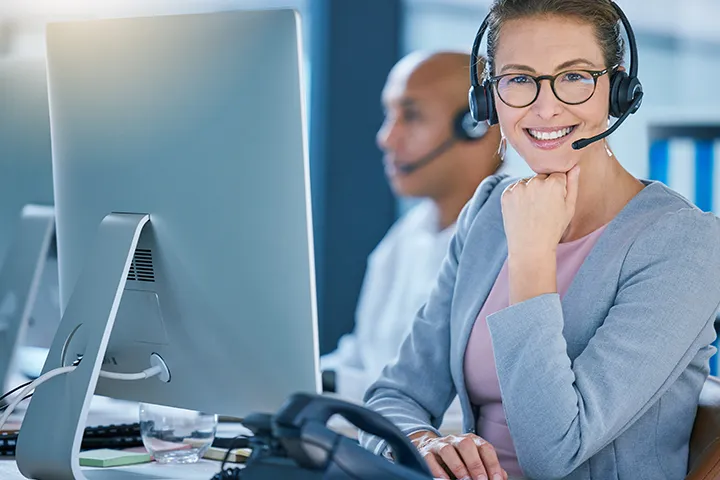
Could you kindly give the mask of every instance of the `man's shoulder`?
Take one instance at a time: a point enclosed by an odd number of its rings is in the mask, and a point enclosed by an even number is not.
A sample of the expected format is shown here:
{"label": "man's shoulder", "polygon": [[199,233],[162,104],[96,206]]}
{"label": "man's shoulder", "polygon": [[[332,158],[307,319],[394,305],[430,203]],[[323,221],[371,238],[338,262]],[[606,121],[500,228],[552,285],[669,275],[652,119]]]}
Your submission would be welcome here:
{"label": "man's shoulder", "polygon": [[438,217],[437,207],[431,199],[421,199],[398,218],[392,228],[400,230],[414,230],[423,229],[436,224]]}
{"label": "man's shoulder", "polygon": [[390,248],[408,236],[410,236],[426,228],[427,226],[436,221],[437,214],[433,202],[428,199],[422,199],[412,206],[393,223],[375,249],[373,253]]}

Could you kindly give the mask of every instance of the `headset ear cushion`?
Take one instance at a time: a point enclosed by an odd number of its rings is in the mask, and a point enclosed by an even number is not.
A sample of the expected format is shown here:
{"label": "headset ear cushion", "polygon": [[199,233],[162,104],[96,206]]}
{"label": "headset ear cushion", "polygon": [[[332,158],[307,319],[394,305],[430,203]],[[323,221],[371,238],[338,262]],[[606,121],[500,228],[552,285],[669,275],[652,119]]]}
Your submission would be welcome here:
{"label": "headset ear cushion", "polygon": [[629,78],[626,72],[621,70],[619,70],[614,72],[610,80],[610,106],[609,111],[610,115],[616,118],[620,117],[625,112],[629,105],[627,104],[629,82]]}
{"label": "headset ear cushion", "polygon": [[[625,102],[623,109],[623,113],[632,108],[632,105],[638,94],[642,94],[643,90],[642,85],[638,78],[629,78],[625,81],[625,85],[621,87],[620,93],[625,96],[620,97],[621,107],[623,102]],[[638,105],[629,112],[633,114],[639,109],[642,102],[642,99]]]}
{"label": "headset ear cushion", "polygon": [[498,123],[498,116],[495,106],[495,102],[491,84],[485,80],[482,85],[474,85],[470,87],[469,94],[469,106],[472,117],[477,123],[488,122],[490,126]]}
{"label": "headset ear cushion", "polygon": [[470,111],[466,110],[465,111],[461,111],[454,117],[453,128],[455,138],[464,141],[470,141],[477,140],[484,137],[488,129],[488,124],[486,121],[480,122],[476,122]]}
{"label": "headset ear cushion", "polygon": [[[611,79],[610,102],[610,115],[617,118],[629,111],[637,95],[643,92],[642,85],[638,78],[630,78],[627,73],[623,71],[617,71]],[[630,113],[634,113],[640,108],[639,102],[636,107]]]}
{"label": "headset ear cushion", "polygon": [[475,122],[479,123],[487,121],[489,117],[488,107],[486,98],[485,87],[480,85],[474,85],[470,87],[468,98],[470,113]]}

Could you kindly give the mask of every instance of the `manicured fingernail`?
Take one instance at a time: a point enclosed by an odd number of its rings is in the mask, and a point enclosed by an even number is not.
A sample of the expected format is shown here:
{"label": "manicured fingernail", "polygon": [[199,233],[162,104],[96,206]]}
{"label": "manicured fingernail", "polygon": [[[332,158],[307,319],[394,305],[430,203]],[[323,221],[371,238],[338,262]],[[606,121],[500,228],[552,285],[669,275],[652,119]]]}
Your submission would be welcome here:
{"label": "manicured fingernail", "polygon": [[477,480],[488,480],[488,477],[484,474],[480,474],[482,475],[479,475]]}
{"label": "manicured fingernail", "polygon": [[493,480],[504,480],[502,476],[503,475],[497,474],[496,474],[493,476]]}

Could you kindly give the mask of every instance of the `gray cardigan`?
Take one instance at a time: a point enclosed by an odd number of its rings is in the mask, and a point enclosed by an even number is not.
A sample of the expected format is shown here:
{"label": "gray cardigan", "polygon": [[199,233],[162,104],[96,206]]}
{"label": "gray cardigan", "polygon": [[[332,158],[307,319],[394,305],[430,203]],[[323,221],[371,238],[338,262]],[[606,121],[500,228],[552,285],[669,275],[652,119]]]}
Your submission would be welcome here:
{"label": "gray cardigan", "polygon": [[[720,302],[720,219],[702,211],[659,182],[643,182],[647,184],[609,224],[582,265],[562,302],[557,294],[542,295],[503,309],[487,318],[507,421],[524,475],[534,479],[684,479],[687,468],[688,445],[701,387],[708,373],[715,335],[713,325]],[[475,432],[475,412],[468,399],[463,370],[463,357],[472,326],[508,254],[500,203],[502,191],[513,180],[495,175],[484,181],[459,217],[457,227],[434,288],[425,306],[419,311],[398,356],[366,393],[366,405],[386,416],[408,435],[423,428],[437,432],[444,413],[457,393],[462,407],[464,432]],[[386,443],[362,433],[360,443],[378,454],[385,452]]]}

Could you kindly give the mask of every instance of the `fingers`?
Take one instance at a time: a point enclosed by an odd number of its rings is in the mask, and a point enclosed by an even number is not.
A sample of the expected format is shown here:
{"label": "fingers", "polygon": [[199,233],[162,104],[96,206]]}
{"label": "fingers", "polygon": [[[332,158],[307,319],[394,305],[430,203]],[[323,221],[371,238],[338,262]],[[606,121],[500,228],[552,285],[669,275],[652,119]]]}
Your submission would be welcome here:
{"label": "fingers", "polygon": [[434,438],[418,447],[434,478],[450,479],[452,475],[455,479],[489,480],[507,480],[507,474],[501,467],[494,447],[483,439],[474,435],[465,435],[461,436],[451,436],[440,438]]}
{"label": "fingers", "polygon": [[555,183],[562,187],[564,191],[564,196],[567,196],[567,177],[565,173],[554,173],[549,175],[547,181]]}
{"label": "fingers", "polygon": [[487,443],[480,439],[467,436],[459,440],[455,445],[473,480],[485,480],[491,478],[480,456],[478,444]]}
{"label": "fingers", "polygon": [[428,452],[424,457],[425,461],[427,464],[433,477],[433,478],[437,478],[449,480],[450,478],[438,461],[435,454]]}
{"label": "fingers", "polygon": [[507,187],[506,188],[505,192],[511,192],[516,188],[519,186],[526,186],[533,180],[539,177],[545,177],[540,175],[537,175],[532,177],[522,178],[514,182]]}
{"label": "fingers", "polygon": [[469,473],[465,465],[453,444],[449,443],[442,443],[436,451],[436,452],[447,467],[455,476],[458,479],[465,479],[469,477]]}
{"label": "fingers", "polygon": [[479,455],[488,473],[488,478],[491,480],[503,480],[506,478],[506,474],[500,465],[495,448],[490,444],[485,442],[478,447]]}
{"label": "fingers", "polygon": [[517,180],[519,181],[514,182],[507,187],[506,188],[504,192],[504,193],[511,192],[521,184],[523,183],[523,179]]}

